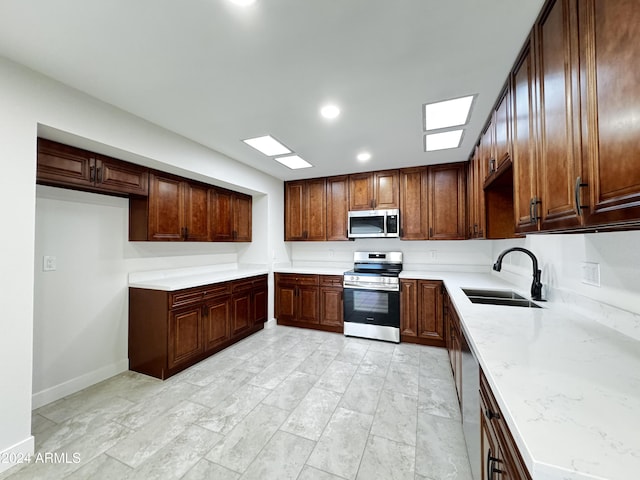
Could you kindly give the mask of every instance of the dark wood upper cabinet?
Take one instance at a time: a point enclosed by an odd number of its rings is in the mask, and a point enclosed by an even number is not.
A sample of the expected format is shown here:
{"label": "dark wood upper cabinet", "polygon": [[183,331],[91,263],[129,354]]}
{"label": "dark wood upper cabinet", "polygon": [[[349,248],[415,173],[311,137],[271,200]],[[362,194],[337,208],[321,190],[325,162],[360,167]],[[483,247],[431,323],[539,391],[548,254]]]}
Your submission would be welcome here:
{"label": "dark wood upper cabinet", "polygon": [[209,192],[210,200],[210,206],[212,230],[212,240],[218,242],[233,241],[234,222],[233,217],[233,209],[234,205],[233,196],[233,192],[228,190],[216,188],[212,188]]}
{"label": "dark wood upper cabinet", "polygon": [[400,172],[401,237],[405,240],[425,240],[430,239],[439,240],[464,239],[466,235],[466,175],[465,164],[461,163],[426,167],[403,169]]}
{"label": "dark wood upper cabinet", "polygon": [[326,181],[323,177],[319,179],[304,180],[285,183],[285,241],[299,240],[320,241],[326,240]]}
{"label": "dark wood upper cabinet", "polygon": [[349,210],[354,211],[359,210],[388,209],[399,208],[399,174],[398,170],[388,170],[390,171],[368,172],[349,175]]}
{"label": "dark wood upper cabinet", "polygon": [[640,4],[634,0],[585,0],[579,2],[580,58],[580,78],[582,105],[582,151],[585,165],[576,199],[583,214],[585,225],[616,224],[640,220],[640,114],[640,79],[637,67],[640,55]]}
{"label": "dark wood upper cabinet", "polygon": [[511,117],[510,104],[510,87],[508,83],[501,93],[496,107],[493,114],[494,121],[493,144],[493,156],[495,160],[495,164],[494,168],[498,170],[501,164],[510,158],[510,148],[511,144],[510,131],[510,121]]}
{"label": "dark wood upper cabinet", "polygon": [[233,232],[233,240],[237,242],[252,242],[252,198],[253,197],[235,192],[233,194]]}
{"label": "dark wood upper cabinet", "polygon": [[576,2],[568,0],[555,0],[547,4],[534,29],[535,50],[537,54],[536,65],[538,95],[537,116],[539,123],[538,154],[538,171],[540,184],[541,204],[541,230],[549,230],[569,228],[581,225],[581,216],[576,205],[576,185],[581,183],[580,179],[582,175],[579,133],[579,105],[577,12]]}
{"label": "dark wood upper cabinet", "polygon": [[428,175],[429,181],[429,199],[428,203],[429,221],[429,239],[436,240],[443,240],[464,239],[466,235],[465,229],[466,221],[466,198],[465,167],[463,163],[449,164],[429,167]]}
{"label": "dark wood upper cabinet", "polygon": [[428,214],[429,190],[429,184],[428,167],[415,167],[417,168],[403,169],[400,172],[400,209],[401,213],[400,218],[401,226],[400,235],[403,240],[423,240],[428,238],[429,234],[429,218]]}
{"label": "dark wood upper cabinet", "polygon": [[349,191],[349,183],[348,176],[344,175],[343,176],[329,177],[326,180],[326,240],[331,241],[337,241],[348,240],[348,225]]}
{"label": "dark wood upper cabinet", "polygon": [[209,211],[209,186],[189,183],[184,183],[184,209],[185,207],[184,222],[185,228],[184,239],[190,241],[210,241],[210,236],[211,226],[210,222],[211,218]]}
{"label": "dark wood upper cabinet", "polygon": [[[130,207],[136,204],[136,211],[141,210],[141,216],[148,211],[148,220],[147,227],[142,238],[130,238],[130,240],[184,241],[185,226],[184,187],[182,178],[155,172],[149,176],[150,191],[147,199],[138,199],[130,201]],[[130,227],[130,236],[136,231]]]}
{"label": "dark wood upper cabinet", "polygon": [[37,182],[42,184],[122,196],[131,195],[147,196],[148,192],[148,172],[147,168],[48,140],[39,138],[38,143],[37,168]]}
{"label": "dark wood upper cabinet", "polygon": [[481,153],[481,146],[479,143],[475,148],[473,154],[470,159],[467,169],[467,194],[468,230],[468,238],[485,238],[485,226],[486,222],[485,207],[485,198],[483,186],[486,175],[486,164],[483,159]]}
{"label": "dark wood upper cabinet", "polygon": [[234,241],[241,242],[250,242],[252,238],[252,197],[239,193],[216,187],[209,189],[209,204],[211,231],[211,241],[222,242]]}
{"label": "dark wood upper cabinet", "polygon": [[512,152],[514,187],[514,204],[515,226],[516,232],[524,233],[538,230],[538,214],[541,200],[538,193],[537,178],[537,166],[533,110],[535,103],[535,76],[531,45],[531,38],[525,44],[524,48],[514,68],[512,78]]}

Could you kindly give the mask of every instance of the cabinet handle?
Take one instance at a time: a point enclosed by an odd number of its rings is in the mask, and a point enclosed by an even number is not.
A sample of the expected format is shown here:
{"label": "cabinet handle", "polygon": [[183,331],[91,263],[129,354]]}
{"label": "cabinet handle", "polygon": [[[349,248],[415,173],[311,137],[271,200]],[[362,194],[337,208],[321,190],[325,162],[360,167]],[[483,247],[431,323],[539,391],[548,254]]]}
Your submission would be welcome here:
{"label": "cabinet handle", "polygon": [[494,462],[499,462],[501,461],[497,458],[493,457],[492,454],[491,449],[489,449],[487,455],[487,463],[486,461],[487,468],[487,479],[489,480],[493,480],[494,476],[494,473],[503,473],[502,470],[498,469],[494,466]]}
{"label": "cabinet handle", "polygon": [[485,414],[486,416],[489,420],[494,419],[501,419],[500,414],[492,411],[488,408],[485,410]]}
{"label": "cabinet handle", "polygon": [[101,166],[97,168],[97,183],[102,183],[103,181],[103,167]]}
{"label": "cabinet handle", "polygon": [[581,205],[580,196],[580,188],[589,186],[587,184],[582,182],[581,176],[578,176],[576,180],[574,190],[575,202],[576,212],[578,216],[582,216],[582,209],[587,208],[587,206]]}
{"label": "cabinet handle", "polygon": [[90,182],[95,182],[95,166],[92,160],[90,167]]}
{"label": "cabinet handle", "polygon": [[430,238],[433,237],[433,229],[431,226],[429,229],[429,236]]}
{"label": "cabinet handle", "polygon": [[534,196],[530,201],[530,223],[535,225],[538,221],[539,216],[538,211],[538,207],[541,203],[541,201],[537,198],[539,197]]}
{"label": "cabinet handle", "polygon": [[489,173],[491,174],[495,172],[496,170],[496,160],[494,159],[490,159],[489,162]]}

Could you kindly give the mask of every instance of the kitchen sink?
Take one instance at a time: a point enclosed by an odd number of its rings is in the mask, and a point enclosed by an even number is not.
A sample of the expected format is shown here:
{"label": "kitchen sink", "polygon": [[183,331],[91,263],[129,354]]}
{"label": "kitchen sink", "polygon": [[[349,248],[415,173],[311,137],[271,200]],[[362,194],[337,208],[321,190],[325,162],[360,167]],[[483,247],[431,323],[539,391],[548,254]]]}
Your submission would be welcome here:
{"label": "kitchen sink", "polygon": [[470,289],[462,289],[472,303],[495,305],[514,306],[528,308],[542,308],[542,307],[520,295],[512,291],[506,290],[492,290]]}

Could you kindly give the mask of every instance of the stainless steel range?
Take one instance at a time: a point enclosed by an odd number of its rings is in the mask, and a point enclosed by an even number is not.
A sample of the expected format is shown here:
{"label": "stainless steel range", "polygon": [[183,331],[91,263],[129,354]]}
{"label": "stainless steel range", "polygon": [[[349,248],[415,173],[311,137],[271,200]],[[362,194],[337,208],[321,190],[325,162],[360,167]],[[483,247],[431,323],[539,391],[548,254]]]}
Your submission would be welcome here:
{"label": "stainless steel range", "polygon": [[354,252],[354,269],[344,273],[344,335],[350,336],[377,339],[399,343],[400,339],[400,294],[399,275],[402,269],[402,252]]}

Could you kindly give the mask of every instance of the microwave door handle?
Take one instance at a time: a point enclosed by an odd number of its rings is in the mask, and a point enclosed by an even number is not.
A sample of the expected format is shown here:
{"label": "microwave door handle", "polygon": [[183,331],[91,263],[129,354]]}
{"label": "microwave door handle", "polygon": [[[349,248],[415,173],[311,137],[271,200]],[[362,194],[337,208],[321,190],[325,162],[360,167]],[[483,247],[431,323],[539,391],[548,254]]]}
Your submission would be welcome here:
{"label": "microwave door handle", "polygon": [[385,213],[383,217],[384,218],[383,223],[384,236],[386,237],[388,233],[388,221],[389,219],[387,214]]}

